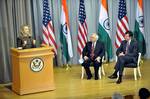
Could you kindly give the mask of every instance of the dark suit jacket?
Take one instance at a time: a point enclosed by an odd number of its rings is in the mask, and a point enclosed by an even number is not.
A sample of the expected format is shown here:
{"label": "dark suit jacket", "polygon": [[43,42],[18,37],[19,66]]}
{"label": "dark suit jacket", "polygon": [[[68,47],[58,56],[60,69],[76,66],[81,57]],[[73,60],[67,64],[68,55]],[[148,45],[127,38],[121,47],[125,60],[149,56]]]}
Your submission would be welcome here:
{"label": "dark suit jacket", "polygon": [[[37,47],[33,44],[33,38],[31,37],[23,37],[25,38],[18,37],[17,40],[17,47],[23,47],[23,50],[24,49],[33,48]],[[25,40],[26,42],[27,40],[27,43],[24,47],[23,45]]]}
{"label": "dark suit jacket", "polygon": [[[136,40],[132,39],[129,46],[128,51],[128,53],[126,55],[127,56],[135,58],[136,61],[138,57],[138,45]],[[118,57],[119,53],[123,52],[125,55],[126,49],[127,41],[125,40],[123,42],[122,40],[120,47],[117,49],[116,54]]]}
{"label": "dark suit jacket", "polygon": [[[102,58],[103,57],[105,53],[104,44],[101,42],[97,40],[94,51],[94,59],[98,57],[99,56]],[[85,47],[84,48],[82,54],[83,59],[84,57],[85,56],[86,56],[90,58],[91,51],[92,43],[93,42],[87,42]]]}

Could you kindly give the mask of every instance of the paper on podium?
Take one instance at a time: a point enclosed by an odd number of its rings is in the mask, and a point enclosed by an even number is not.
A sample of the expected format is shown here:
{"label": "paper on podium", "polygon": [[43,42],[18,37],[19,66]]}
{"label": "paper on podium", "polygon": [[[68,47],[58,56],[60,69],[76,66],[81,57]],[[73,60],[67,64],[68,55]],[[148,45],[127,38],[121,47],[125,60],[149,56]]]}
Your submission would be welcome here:
{"label": "paper on podium", "polygon": [[84,61],[84,59],[82,58],[81,59],[80,57],[79,62],[81,65]]}

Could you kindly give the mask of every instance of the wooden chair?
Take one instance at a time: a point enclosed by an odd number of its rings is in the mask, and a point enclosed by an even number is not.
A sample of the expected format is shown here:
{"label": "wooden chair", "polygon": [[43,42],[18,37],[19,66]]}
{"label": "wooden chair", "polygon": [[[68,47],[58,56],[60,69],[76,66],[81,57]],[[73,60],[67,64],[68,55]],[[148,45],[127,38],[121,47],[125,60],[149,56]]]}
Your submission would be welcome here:
{"label": "wooden chair", "polygon": [[[140,65],[141,57],[141,53],[138,53],[138,59],[137,63],[131,63],[125,64],[124,68],[125,66],[123,75],[125,75],[125,68],[133,68],[134,75],[134,79],[137,80],[137,71],[139,75],[140,78],[141,76]],[[116,60],[117,62],[117,57]]]}
{"label": "wooden chair", "polygon": [[[101,75],[102,73],[105,77],[105,72],[103,67],[104,59],[104,55],[102,58],[102,64],[99,68],[98,75],[99,75],[99,79],[101,79],[102,75]],[[84,77],[85,71],[83,66],[82,65],[81,72],[81,79],[85,78]],[[89,67],[94,67],[92,65]]]}

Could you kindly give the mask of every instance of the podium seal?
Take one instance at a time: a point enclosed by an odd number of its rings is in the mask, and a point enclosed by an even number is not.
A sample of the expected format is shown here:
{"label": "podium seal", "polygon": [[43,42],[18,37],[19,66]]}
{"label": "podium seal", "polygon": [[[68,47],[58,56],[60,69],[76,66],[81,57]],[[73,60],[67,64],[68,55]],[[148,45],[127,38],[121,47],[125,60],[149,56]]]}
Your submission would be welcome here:
{"label": "podium seal", "polygon": [[42,59],[38,58],[35,58],[31,60],[30,65],[31,70],[35,72],[38,72],[42,70],[44,66],[44,63]]}

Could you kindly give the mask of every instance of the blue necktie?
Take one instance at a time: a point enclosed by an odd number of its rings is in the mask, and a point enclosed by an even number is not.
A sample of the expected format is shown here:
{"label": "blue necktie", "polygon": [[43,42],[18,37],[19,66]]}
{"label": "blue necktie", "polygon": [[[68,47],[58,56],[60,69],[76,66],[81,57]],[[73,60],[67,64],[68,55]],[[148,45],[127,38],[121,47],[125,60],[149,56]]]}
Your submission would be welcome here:
{"label": "blue necktie", "polygon": [[128,52],[129,46],[129,42],[127,42],[126,46],[126,50],[125,54],[129,53]]}

